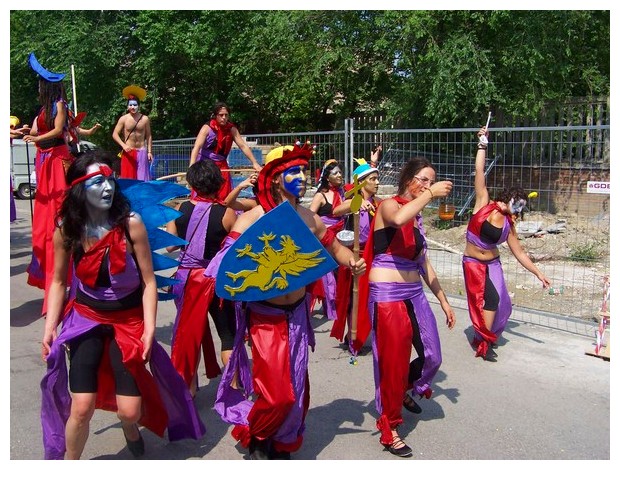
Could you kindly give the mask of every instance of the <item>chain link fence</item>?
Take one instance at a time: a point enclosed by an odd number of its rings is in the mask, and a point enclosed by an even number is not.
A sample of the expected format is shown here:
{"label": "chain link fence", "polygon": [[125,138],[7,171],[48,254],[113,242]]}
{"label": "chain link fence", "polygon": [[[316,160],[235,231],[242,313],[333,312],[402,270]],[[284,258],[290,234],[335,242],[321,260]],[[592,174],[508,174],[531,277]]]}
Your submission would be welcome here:
{"label": "chain link fence", "polygon": [[[515,185],[538,195],[529,202],[527,211],[517,223],[519,236],[526,251],[554,285],[551,291],[543,290],[535,277],[516,262],[504,244],[501,255],[513,303],[520,310],[513,312],[513,318],[529,319],[544,325],[590,336],[598,320],[603,296],[604,279],[610,274],[609,244],[610,220],[610,194],[593,193],[589,186],[596,184],[608,185],[610,178],[610,126],[592,126],[491,128],[486,168],[487,183],[491,196],[503,189]],[[243,135],[259,163],[274,146],[309,140],[317,147],[310,164],[307,202],[314,193],[321,167],[327,159],[334,158],[342,163],[346,181],[355,167],[353,158],[370,159],[371,152],[379,145],[383,148],[379,166],[382,198],[396,194],[400,170],[409,159],[416,156],[426,157],[436,167],[436,180],[452,180],[453,189],[448,201],[454,205],[456,214],[451,221],[440,220],[437,215],[438,199],[423,211],[429,235],[430,257],[446,292],[465,308],[461,256],[465,243],[464,233],[473,205],[474,194],[473,179],[478,129],[354,130],[353,120],[347,120],[341,131]],[[152,172],[154,178],[186,172],[195,138],[153,141],[154,158]],[[252,166],[239,149],[233,149],[228,160],[231,168],[247,168]],[[240,182],[248,173],[233,175],[233,184]]]}

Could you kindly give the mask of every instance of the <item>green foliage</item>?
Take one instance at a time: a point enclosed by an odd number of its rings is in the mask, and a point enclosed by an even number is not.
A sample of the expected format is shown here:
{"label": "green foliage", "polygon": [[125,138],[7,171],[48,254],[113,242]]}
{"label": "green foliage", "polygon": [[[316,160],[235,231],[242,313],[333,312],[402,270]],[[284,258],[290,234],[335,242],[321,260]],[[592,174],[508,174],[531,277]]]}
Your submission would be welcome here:
{"label": "green foliage", "polygon": [[587,242],[583,244],[576,245],[570,248],[569,259],[576,262],[590,263],[598,259],[602,256],[600,251],[596,242]]}
{"label": "green foliage", "polygon": [[[546,101],[560,101],[574,97],[610,95],[610,11],[470,11],[446,10],[339,11],[161,10],[128,11],[86,10],[52,11],[14,10],[10,14],[11,113],[29,124],[38,110],[36,78],[26,62],[30,51],[50,70],[69,73],[74,65],[79,110],[88,111],[85,127],[99,121],[104,127],[91,140],[105,146],[114,146],[110,136],[118,118],[126,111],[121,89],[133,83],[143,86],[149,94],[141,109],[151,117],[154,139],[195,137],[216,101],[226,101],[232,109],[232,118],[245,132],[310,131],[340,128],[344,119],[358,112],[385,112],[387,124],[405,127],[445,127],[477,125],[488,109],[501,109],[505,114],[537,117]],[[70,75],[65,84],[72,99]]]}

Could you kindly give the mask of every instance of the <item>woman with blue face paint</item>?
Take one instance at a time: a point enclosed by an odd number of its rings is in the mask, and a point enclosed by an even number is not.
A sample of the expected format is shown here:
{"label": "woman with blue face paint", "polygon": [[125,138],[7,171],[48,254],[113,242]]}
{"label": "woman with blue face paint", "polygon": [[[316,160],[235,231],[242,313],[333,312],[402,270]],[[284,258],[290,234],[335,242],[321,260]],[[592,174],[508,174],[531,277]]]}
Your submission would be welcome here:
{"label": "woman with blue face paint", "polygon": [[512,310],[511,300],[507,289],[499,256],[498,246],[505,242],[519,263],[541,281],[544,288],[548,288],[552,284],[534,264],[522,247],[518,239],[513,220],[523,209],[526,204],[526,194],[522,188],[512,188],[503,190],[494,201],[490,200],[484,173],[487,147],[488,147],[487,128],[483,126],[478,133],[479,142],[475,163],[475,203],[472,217],[469,222],[466,233],[466,246],[463,258],[464,277],[470,316],[475,333],[471,343],[476,352],[475,356],[488,361],[496,361],[496,355],[493,348],[505,327]]}
{"label": "woman with blue face paint", "polygon": [[[47,363],[47,371],[41,383],[42,397],[41,412],[45,459],[80,459],[89,434],[89,424],[96,408],[116,412],[130,452],[137,457],[144,454],[144,443],[139,430],[140,424],[161,437],[168,428],[168,439],[199,438],[204,434],[204,429],[183,379],[176,372],[167,353],[155,340],[157,293],[150,248],[146,228],[140,217],[131,212],[128,200],[118,189],[111,166],[112,156],[99,150],[82,154],[69,168],[67,174],[68,189],[57,216],[53,242],[55,256],[54,273],[49,292],[48,310],[41,344],[43,360]],[[70,294],[66,295],[68,270],[74,271]]]}
{"label": "woman with blue face paint", "polygon": [[[231,434],[244,447],[249,448],[250,460],[287,459],[302,446],[305,427],[305,418],[310,404],[309,347],[314,348],[314,336],[311,323],[310,297],[305,286],[261,301],[248,301],[243,315],[237,315],[237,334],[233,351],[219,384],[215,407],[224,421],[234,425]],[[285,201],[292,205],[303,222],[340,265],[348,265],[354,275],[363,273],[365,266],[364,259],[355,261],[352,251],[341,245],[316,214],[298,203],[306,188],[306,169],[313,150],[309,143],[303,145],[299,143],[292,147],[277,147],[265,157],[265,164],[257,179],[259,205],[239,216],[224,243],[222,249],[209,265],[205,275],[216,273],[222,258],[230,248],[238,248],[234,242],[261,217]],[[248,332],[251,346],[251,366],[247,355],[243,332]],[[237,373],[241,381],[236,389],[230,384]]]}

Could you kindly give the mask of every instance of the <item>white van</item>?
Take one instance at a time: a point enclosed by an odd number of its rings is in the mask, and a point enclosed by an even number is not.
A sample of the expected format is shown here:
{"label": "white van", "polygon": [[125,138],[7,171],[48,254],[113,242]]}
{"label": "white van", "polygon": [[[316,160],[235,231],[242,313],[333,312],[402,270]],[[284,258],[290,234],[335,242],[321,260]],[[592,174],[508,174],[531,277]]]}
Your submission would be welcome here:
{"label": "white van", "polygon": [[[21,199],[28,199],[32,197],[36,190],[36,175],[34,166],[36,153],[36,147],[34,143],[27,143],[20,139],[13,139],[11,145],[10,159],[11,161],[11,177],[14,194]],[[87,141],[80,141],[80,146],[82,151],[97,149],[97,145]]]}

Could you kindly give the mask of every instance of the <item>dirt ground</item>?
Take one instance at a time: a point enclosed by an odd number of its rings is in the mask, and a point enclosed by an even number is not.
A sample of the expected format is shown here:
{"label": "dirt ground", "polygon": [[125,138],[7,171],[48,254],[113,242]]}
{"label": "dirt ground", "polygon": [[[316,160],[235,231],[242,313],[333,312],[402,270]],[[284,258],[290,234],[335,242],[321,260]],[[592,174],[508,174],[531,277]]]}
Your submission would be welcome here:
{"label": "dirt ground", "polygon": [[[610,264],[609,256],[610,246],[610,219],[608,211],[592,218],[568,214],[553,215],[539,212],[527,212],[522,221],[516,221],[517,231],[526,231],[519,235],[523,248],[534,262],[552,282],[553,290],[541,290],[539,281],[518,263],[505,244],[500,247],[500,254],[514,305],[596,321],[602,304],[604,280],[609,274]],[[445,228],[447,223],[439,224],[437,214],[428,208],[424,213],[424,220],[431,252],[437,259],[431,258],[444,288],[449,294],[463,295],[462,270],[445,267],[459,260],[465,245],[466,225]],[[533,234],[526,227],[532,225],[539,226],[537,233]],[[574,260],[580,253],[584,260]],[[448,257],[442,252],[449,252]]]}

